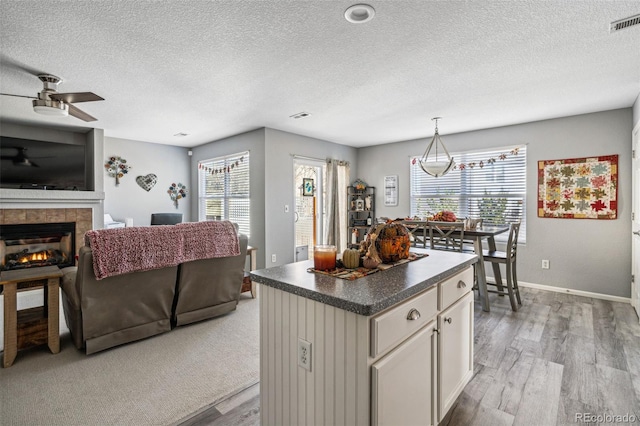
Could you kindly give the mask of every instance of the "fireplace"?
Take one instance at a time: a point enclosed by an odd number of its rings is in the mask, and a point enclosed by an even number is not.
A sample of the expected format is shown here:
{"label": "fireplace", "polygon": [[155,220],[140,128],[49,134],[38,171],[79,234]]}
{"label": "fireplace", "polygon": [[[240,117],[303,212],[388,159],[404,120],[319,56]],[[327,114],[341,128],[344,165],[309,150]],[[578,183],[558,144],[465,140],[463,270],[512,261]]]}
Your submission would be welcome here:
{"label": "fireplace", "polygon": [[0,270],[13,270],[55,265],[61,268],[75,265],[75,222],[70,222],[60,223],[16,224],[0,224]]}

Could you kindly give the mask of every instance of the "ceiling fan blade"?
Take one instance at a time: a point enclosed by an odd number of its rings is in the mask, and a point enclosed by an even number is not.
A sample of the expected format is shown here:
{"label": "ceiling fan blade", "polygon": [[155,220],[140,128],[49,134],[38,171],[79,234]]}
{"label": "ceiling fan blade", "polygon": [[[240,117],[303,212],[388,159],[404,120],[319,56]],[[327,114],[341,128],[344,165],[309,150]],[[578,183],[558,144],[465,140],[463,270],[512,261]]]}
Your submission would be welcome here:
{"label": "ceiling fan blade", "polygon": [[87,122],[93,121],[97,121],[98,120],[94,117],[76,107],[72,104],[67,104],[69,109],[69,114],[77,118]]}
{"label": "ceiling fan blade", "polygon": [[100,101],[105,99],[91,92],[79,92],[77,93],[54,93],[49,95],[49,97],[55,100],[62,101],[66,103],[74,103],[96,101]]}
{"label": "ceiling fan blade", "polygon": [[21,95],[10,94],[4,93],[0,93],[0,95],[16,97],[19,97],[33,99],[38,99],[37,97]]}

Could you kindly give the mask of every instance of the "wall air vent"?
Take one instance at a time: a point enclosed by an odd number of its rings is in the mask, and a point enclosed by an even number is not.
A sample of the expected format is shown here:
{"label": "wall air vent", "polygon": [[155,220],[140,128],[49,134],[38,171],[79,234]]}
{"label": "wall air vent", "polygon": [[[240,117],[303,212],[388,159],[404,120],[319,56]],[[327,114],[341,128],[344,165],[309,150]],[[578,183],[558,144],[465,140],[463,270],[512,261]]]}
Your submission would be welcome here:
{"label": "wall air vent", "polygon": [[640,24],[640,14],[634,16],[620,20],[612,22],[610,25],[610,33],[612,33]]}
{"label": "wall air vent", "polygon": [[310,116],[311,116],[311,114],[307,112],[301,112],[290,116],[290,118],[299,119],[306,118]]}

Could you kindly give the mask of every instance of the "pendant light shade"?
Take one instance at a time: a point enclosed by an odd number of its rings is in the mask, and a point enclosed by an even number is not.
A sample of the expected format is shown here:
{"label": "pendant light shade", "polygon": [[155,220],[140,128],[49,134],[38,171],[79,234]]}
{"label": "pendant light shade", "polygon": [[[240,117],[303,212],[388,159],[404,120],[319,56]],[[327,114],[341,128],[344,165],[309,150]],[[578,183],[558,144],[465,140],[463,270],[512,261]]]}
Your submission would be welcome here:
{"label": "pendant light shade", "polygon": [[438,121],[442,117],[436,117],[432,119],[436,122],[434,135],[431,141],[428,145],[422,157],[419,161],[421,167],[425,173],[436,178],[447,174],[452,169],[455,164],[454,160],[451,156],[442,142],[438,130]]}

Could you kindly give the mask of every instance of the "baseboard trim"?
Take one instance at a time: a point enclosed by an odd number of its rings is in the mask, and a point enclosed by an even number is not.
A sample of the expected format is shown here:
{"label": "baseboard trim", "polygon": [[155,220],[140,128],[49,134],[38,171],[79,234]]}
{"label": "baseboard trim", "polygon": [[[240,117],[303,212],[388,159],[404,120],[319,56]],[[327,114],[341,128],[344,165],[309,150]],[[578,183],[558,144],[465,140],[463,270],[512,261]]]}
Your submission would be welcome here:
{"label": "baseboard trim", "polygon": [[[610,295],[567,288],[551,286],[533,283],[523,282],[518,279],[518,285],[522,287],[527,287],[547,291],[570,294],[598,299],[611,301],[631,304],[631,298],[627,298],[623,297]],[[488,277],[488,281],[495,283],[495,281],[492,277]]]}

